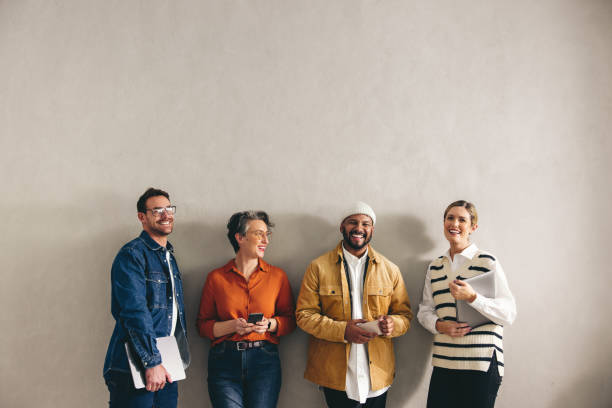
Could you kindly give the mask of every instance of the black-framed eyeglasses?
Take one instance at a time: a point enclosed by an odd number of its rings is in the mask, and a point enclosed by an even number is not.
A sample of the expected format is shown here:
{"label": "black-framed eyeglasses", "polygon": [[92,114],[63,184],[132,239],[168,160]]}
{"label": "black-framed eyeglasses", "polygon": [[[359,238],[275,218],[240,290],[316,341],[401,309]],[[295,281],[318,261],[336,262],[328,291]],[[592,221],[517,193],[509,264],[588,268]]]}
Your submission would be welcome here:
{"label": "black-framed eyeglasses", "polygon": [[146,211],[151,211],[152,215],[157,218],[157,217],[161,217],[164,212],[169,215],[174,215],[176,212],[176,206],[169,206],[167,207],[158,207],[150,209],[146,209]]}

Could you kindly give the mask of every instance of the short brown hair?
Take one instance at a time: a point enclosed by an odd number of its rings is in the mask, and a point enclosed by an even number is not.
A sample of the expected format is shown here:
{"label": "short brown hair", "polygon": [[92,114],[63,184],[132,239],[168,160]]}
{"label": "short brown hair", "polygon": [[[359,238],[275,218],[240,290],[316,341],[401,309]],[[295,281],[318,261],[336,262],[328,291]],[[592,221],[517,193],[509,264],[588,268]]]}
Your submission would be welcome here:
{"label": "short brown hair", "polygon": [[163,196],[170,200],[169,194],[165,191],[156,188],[150,187],[140,196],[137,202],[137,212],[146,213],[146,202],[149,198],[159,196]]}
{"label": "short brown hair", "polygon": [[448,205],[444,213],[444,219],[446,218],[447,214],[452,207],[461,207],[465,208],[470,215],[471,224],[473,225],[477,224],[478,220],[478,216],[477,211],[474,204],[465,200],[458,200]]}

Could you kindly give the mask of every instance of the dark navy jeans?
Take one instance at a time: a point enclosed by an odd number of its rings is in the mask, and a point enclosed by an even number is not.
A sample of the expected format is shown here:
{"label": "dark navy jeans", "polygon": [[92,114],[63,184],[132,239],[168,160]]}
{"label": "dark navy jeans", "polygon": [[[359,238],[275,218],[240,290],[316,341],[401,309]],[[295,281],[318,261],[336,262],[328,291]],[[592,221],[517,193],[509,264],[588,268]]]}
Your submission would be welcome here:
{"label": "dark navy jeans", "polygon": [[105,381],[110,393],[109,408],[176,408],[178,396],[178,382],[166,383],[163,389],[156,392],[150,392],[145,389],[135,389],[132,381],[131,374],[112,370],[107,372],[104,376]]}
{"label": "dark navy jeans", "polygon": [[223,342],[210,349],[208,364],[208,390],[213,408],[276,408],[281,385],[281,368],[277,345],[267,342],[261,347],[240,351],[235,348],[235,342]]}

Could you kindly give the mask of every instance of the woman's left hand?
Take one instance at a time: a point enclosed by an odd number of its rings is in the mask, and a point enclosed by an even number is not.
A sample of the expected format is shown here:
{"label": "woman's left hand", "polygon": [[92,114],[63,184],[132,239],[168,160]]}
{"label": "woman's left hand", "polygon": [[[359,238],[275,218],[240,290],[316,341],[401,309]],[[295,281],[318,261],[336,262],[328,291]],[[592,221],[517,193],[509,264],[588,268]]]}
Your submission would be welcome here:
{"label": "woman's left hand", "polygon": [[265,333],[268,329],[268,325],[270,320],[265,317],[262,318],[262,319],[253,326],[253,331],[262,334],[260,333]]}
{"label": "woman's left hand", "polygon": [[463,300],[467,301],[471,303],[476,299],[477,295],[473,288],[467,283],[461,280],[455,279],[454,281],[449,283],[450,292],[453,297],[458,300]]}

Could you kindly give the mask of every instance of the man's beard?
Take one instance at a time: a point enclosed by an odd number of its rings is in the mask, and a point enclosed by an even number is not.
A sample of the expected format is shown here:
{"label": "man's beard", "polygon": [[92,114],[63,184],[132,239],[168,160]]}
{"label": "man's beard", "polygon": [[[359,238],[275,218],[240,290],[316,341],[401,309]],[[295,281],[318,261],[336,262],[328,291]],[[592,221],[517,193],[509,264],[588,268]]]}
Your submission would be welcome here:
{"label": "man's beard", "polygon": [[368,245],[371,240],[372,236],[372,234],[371,233],[368,237],[367,233],[364,233],[364,240],[362,244],[358,245],[357,245],[352,242],[351,241],[350,236],[347,232],[345,228],[343,228],[342,233],[345,245],[349,248],[358,251],[362,249],[366,246]]}
{"label": "man's beard", "polygon": [[154,223],[151,227],[152,232],[153,232],[160,236],[167,236],[171,234],[173,229],[173,223],[169,224],[171,225],[170,231],[167,231],[161,227],[158,227],[156,223]]}

